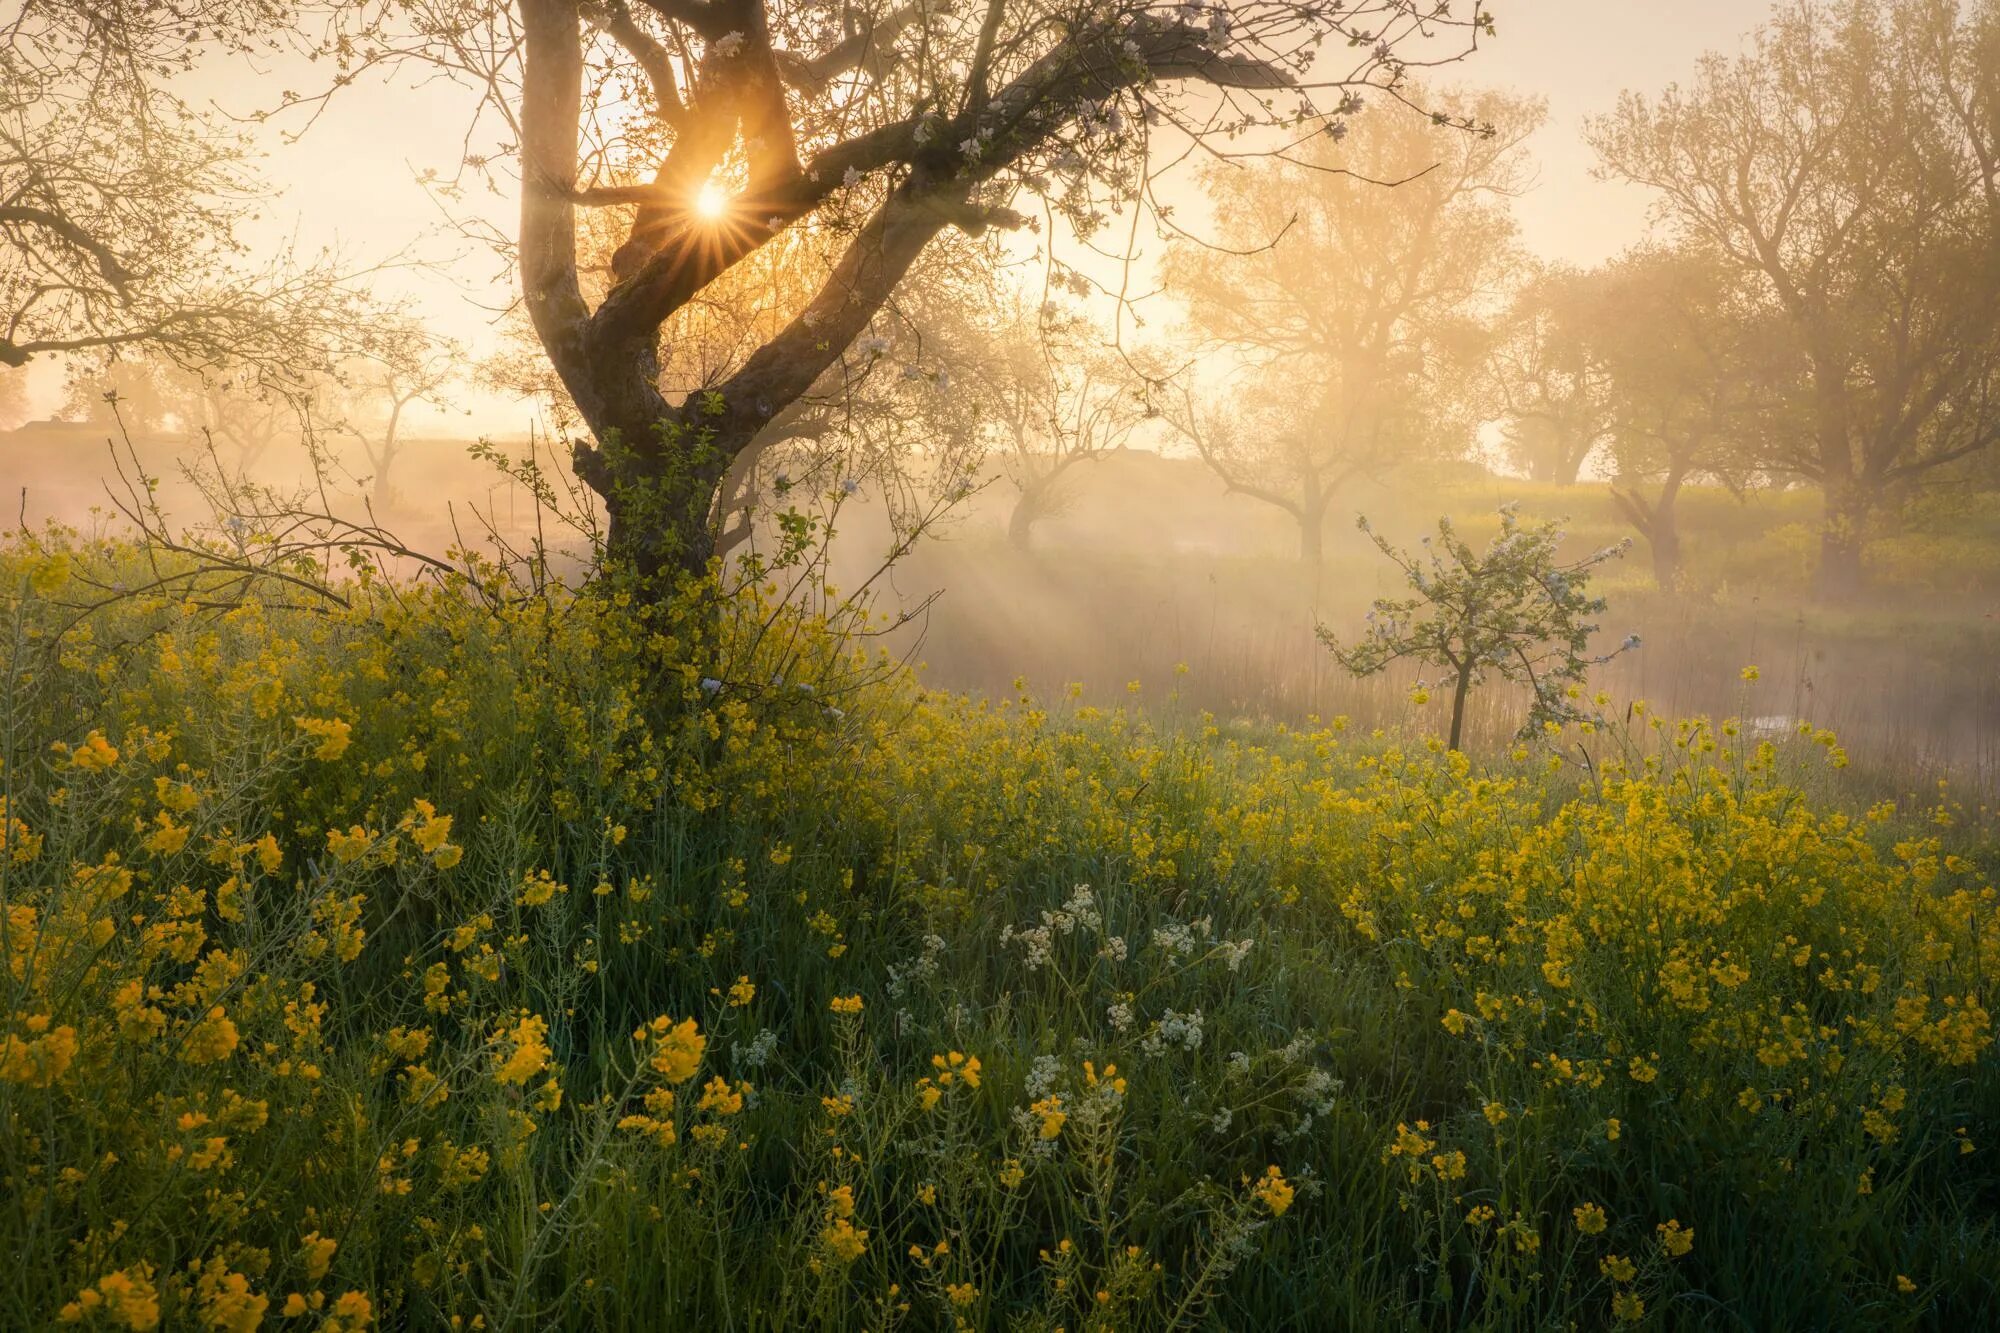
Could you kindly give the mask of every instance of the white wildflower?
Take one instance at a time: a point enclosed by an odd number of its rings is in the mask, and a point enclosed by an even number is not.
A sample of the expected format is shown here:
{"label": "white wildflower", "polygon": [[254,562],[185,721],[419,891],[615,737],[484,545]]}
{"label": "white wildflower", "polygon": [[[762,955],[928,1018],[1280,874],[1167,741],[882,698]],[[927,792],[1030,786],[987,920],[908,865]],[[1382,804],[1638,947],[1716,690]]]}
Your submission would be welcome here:
{"label": "white wildflower", "polygon": [[759,1068],[767,1062],[775,1052],[778,1038],[773,1030],[763,1028],[749,1044],[738,1044],[731,1049],[732,1068],[748,1070]]}

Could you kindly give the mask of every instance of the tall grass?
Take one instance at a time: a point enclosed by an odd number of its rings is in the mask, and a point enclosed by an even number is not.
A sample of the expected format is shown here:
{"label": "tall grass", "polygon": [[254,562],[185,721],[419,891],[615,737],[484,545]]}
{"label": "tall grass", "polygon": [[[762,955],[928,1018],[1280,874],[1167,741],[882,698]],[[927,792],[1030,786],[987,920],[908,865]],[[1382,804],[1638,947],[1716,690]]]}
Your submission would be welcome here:
{"label": "tall grass", "polygon": [[358,586],[346,610],[123,597],[77,619],[78,577],[108,586],[130,549],[16,544],[1,557],[0,782],[6,801],[0,875],[0,1325],[582,1328],[1185,1327],[1976,1326],[1998,1311],[1995,846],[1956,804],[1851,810],[1832,736],[1755,739],[1734,722],[1655,722],[1651,713],[1472,762],[1405,733],[1236,722],[1200,711],[1197,669],[1102,704],[1011,689],[985,702],[920,689],[798,617],[732,619],[722,674],[658,672],[660,646],[595,594],[481,601],[444,587]]}

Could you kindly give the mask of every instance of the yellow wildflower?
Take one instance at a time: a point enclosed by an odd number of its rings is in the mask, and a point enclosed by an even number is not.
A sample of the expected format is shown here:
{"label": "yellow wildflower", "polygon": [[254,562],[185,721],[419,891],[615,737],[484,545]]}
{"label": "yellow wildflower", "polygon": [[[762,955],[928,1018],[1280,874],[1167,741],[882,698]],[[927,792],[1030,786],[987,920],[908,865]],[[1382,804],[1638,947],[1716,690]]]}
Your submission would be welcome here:
{"label": "yellow wildflower", "polygon": [[301,1261],[309,1281],[317,1282],[326,1275],[338,1244],[335,1239],[321,1236],[318,1231],[311,1231],[302,1239],[300,1250]]}
{"label": "yellow wildflower", "polygon": [[180,1059],[189,1064],[203,1065],[216,1063],[229,1057],[235,1050],[239,1042],[239,1031],[221,1006],[213,1006],[205,1017],[190,1029],[181,1049]]}
{"label": "yellow wildflower", "polygon": [[494,1078],[501,1085],[524,1084],[546,1068],[551,1053],[544,1039],[547,1031],[547,1022],[538,1015],[524,1013],[512,1028],[504,1030],[500,1040],[506,1044],[506,1050],[496,1054]]}
{"label": "yellow wildflower", "polygon": [[676,1024],[668,1017],[662,1016],[653,1020],[649,1027],[640,1029],[636,1036],[643,1039],[650,1034],[655,1044],[650,1060],[651,1067],[669,1084],[679,1084],[693,1077],[700,1065],[706,1048],[706,1038],[699,1033],[697,1024],[691,1017]]}
{"label": "yellow wildflower", "polygon": [[1279,1167],[1274,1164],[1268,1166],[1263,1176],[1257,1181],[1252,1190],[1253,1197],[1267,1208],[1274,1217],[1282,1217],[1292,1204],[1295,1196],[1294,1188],[1284,1177]]}
{"label": "yellow wildflower", "polygon": [[294,723],[304,732],[318,742],[312,752],[313,758],[326,762],[338,760],[347,750],[351,742],[352,725],[344,720],[306,717],[294,717]]}

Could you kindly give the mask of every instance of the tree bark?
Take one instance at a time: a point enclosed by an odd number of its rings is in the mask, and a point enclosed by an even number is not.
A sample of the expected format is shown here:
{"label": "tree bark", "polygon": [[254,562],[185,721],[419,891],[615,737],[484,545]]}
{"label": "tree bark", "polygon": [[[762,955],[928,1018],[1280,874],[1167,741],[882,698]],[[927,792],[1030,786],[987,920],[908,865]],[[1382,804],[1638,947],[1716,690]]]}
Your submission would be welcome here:
{"label": "tree bark", "polygon": [[1309,568],[1316,569],[1324,563],[1324,512],[1315,511],[1299,519],[1299,558],[1302,564]]}
{"label": "tree bark", "polygon": [[1448,746],[1450,750],[1460,750],[1464,714],[1471,681],[1471,665],[1460,668],[1455,688]]}
{"label": "tree bark", "polygon": [[372,502],[380,510],[386,511],[392,499],[390,475],[399,446],[400,418],[408,399],[397,399],[392,406],[375,466]]}
{"label": "tree bark", "polygon": [[1823,523],[1819,566],[1815,589],[1821,599],[1831,602],[1850,601],[1861,592],[1864,576],[1863,554],[1868,507],[1866,493],[1856,482],[1849,481],[1828,487],[1825,495],[1826,511]]}
{"label": "tree bark", "polygon": [[1007,530],[1008,543],[1020,552],[1031,550],[1033,526],[1046,516],[1046,482],[1037,482],[1024,487],[1010,515]]}
{"label": "tree bark", "polygon": [[1308,569],[1316,572],[1322,568],[1324,561],[1324,534],[1325,512],[1330,498],[1322,486],[1318,473],[1307,471],[1296,515],[1299,529],[1299,558],[1302,565]]}
{"label": "tree bark", "polygon": [[1656,584],[1660,591],[1671,594],[1677,587],[1680,568],[1681,543],[1674,511],[1670,507],[1660,513],[1652,531],[1647,534]]}

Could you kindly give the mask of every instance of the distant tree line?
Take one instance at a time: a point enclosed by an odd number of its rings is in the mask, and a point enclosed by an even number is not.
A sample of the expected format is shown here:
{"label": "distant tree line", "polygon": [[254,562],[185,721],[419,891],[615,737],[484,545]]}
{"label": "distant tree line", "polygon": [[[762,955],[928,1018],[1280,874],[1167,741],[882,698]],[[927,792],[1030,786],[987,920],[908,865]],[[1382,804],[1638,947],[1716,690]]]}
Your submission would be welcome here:
{"label": "distant tree line", "polygon": [[1234,373],[1185,402],[1177,424],[1229,488],[1276,505],[1299,523],[1301,555],[1316,561],[1331,493],[1348,480],[1474,450],[1482,424],[1497,426],[1504,452],[1527,477],[1560,484],[1602,474],[1668,590],[1682,569],[1678,502],[1688,485],[1816,487],[1825,498],[1817,583],[1830,599],[1858,591],[1867,543],[1927,481],[1969,471],[2000,434],[2000,3],[1932,0],[1841,0],[1787,5],[1734,56],[1707,56],[1689,81],[1652,96],[1629,93],[1585,131],[1604,177],[1643,186],[1655,196],[1656,232],[1628,253],[1590,270],[1525,259],[1506,205],[1528,177],[1523,141],[1541,120],[1538,106],[1517,98],[1431,98],[1489,128],[1483,135],[1437,132],[1417,121],[1355,118],[1339,143],[1324,137],[1275,164],[1217,168],[1208,177],[1226,253],[1180,247],[1171,266],[1198,346],[1228,359]]}

